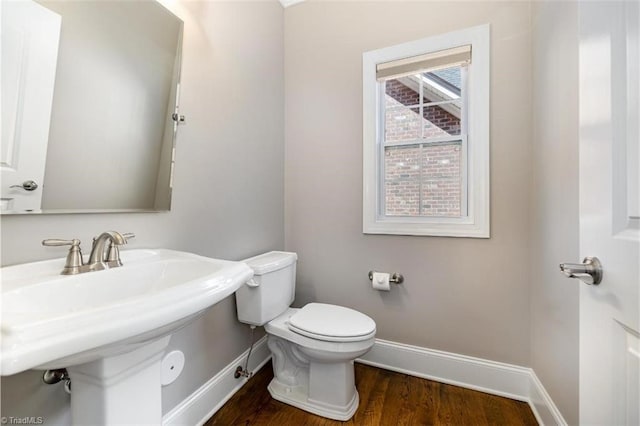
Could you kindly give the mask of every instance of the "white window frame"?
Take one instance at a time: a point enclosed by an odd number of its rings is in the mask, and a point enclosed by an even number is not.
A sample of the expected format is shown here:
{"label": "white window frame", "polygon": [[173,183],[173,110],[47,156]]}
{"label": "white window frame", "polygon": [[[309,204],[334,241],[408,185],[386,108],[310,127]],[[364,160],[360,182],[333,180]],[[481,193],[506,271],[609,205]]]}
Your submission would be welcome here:
{"label": "white window frame", "polygon": [[[383,234],[490,238],[490,113],[490,26],[487,24],[363,53],[363,234]],[[460,217],[433,217],[385,216],[380,210],[383,184],[381,152],[380,148],[383,138],[379,107],[383,94],[380,89],[381,84],[376,80],[376,64],[384,63],[465,45],[471,45],[472,59],[468,66],[467,91],[467,138],[466,167],[467,215]]]}

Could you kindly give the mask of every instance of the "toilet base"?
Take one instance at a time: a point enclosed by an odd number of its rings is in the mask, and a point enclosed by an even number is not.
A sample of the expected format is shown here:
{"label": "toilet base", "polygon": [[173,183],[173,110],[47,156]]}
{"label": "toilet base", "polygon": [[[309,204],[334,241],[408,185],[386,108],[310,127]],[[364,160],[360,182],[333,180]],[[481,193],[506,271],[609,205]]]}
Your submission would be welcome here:
{"label": "toilet base", "polygon": [[288,326],[288,318],[298,310],[290,309],[285,313],[266,324],[265,329],[268,335],[268,346],[271,351],[274,377],[268,387],[271,396],[277,400],[317,415],[336,420],[347,421],[355,414],[359,404],[359,398],[355,384],[354,360],[365,353],[374,345],[374,335],[364,340],[357,340],[350,342],[337,342],[318,340],[292,332]]}
{"label": "toilet base", "polygon": [[268,389],[272,397],[279,401],[311,413],[334,420],[345,421],[349,420],[355,413],[359,404],[359,396],[357,390],[354,393],[352,400],[345,406],[337,406],[315,401],[308,397],[308,392],[303,386],[293,387],[284,385],[275,378],[269,384]]}

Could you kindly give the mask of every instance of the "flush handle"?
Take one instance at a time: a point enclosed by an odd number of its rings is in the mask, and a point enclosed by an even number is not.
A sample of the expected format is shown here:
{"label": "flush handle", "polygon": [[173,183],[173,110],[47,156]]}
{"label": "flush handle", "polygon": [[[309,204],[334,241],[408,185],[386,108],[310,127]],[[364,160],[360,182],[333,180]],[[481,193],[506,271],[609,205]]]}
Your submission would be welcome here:
{"label": "flush handle", "polygon": [[246,283],[247,286],[251,288],[255,288],[260,286],[260,283],[255,280],[255,278],[250,278]]}
{"label": "flush handle", "polygon": [[565,274],[566,277],[571,278],[576,278],[589,285],[597,285],[601,283],[603,275],[602,265],[597,257],[585,257],[582,263],[578,264],[568,263],[563,263],[559,265],[561,272]]}

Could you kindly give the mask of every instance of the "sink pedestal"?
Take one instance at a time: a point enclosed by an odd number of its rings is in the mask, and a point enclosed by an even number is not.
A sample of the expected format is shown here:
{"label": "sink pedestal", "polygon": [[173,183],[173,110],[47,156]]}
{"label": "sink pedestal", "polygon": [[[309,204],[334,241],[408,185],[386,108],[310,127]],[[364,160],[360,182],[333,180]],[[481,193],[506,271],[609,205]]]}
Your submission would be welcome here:
{"label": "sink pedestal", "polygon": [[95,424],[102,425],[128,424],[143,425],[149,424],[158,425],[162,424],[161,389],[161,360],[171,336],[166,336],[126,353],[107,357],[91,362],[74,366],[68,368],[72,386],[71,402],[72,422],[75,425]]}

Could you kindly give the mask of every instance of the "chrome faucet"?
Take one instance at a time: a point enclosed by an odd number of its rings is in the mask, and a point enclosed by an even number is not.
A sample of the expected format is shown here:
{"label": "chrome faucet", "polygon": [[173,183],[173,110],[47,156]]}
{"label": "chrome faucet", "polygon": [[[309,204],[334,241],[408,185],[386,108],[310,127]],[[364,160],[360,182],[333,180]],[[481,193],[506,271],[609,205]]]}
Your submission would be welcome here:
{"label": "chrome faucet", "polygon": [[47,239],[42,241],[43,246],[54,246],[69,245],[71,246],[61,275],[73,275],[86,272],[103,270],[110,268],[122,266],[119,251],[119,246],[126,244],[128,239],[136,237],[133,233],[126,233],[122,234],[115,231],[108,231],[93,239],[93,243],[91,252],[88,263],[85,264],[83,258],[80,247],[80,240],[77,239],[69,240]]}

